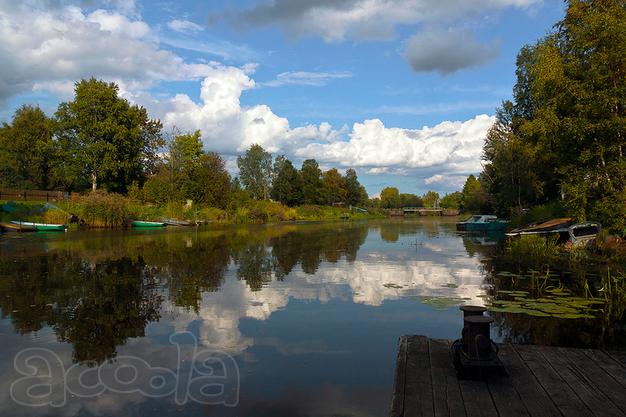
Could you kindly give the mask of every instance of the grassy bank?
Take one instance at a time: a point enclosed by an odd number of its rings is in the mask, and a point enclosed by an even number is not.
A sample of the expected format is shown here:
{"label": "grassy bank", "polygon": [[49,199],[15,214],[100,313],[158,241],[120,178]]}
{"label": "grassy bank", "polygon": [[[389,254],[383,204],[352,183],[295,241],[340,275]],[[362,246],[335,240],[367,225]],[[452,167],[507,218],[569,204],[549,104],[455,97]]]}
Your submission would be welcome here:
{"label": "grassy bank", "polygon": [[[10,203],[9,209],[0,211],[0,221],[18,220],[51,223],[68,223],[71,215],[75,216],[84,226],[94,228],[125,228],[131,220],[159,221],[166,218],[229,224],[249,224],[272,223],[295,221],[313,221],[354,220],[386,217],[382,211],[374,209],[367,213],[353,212],[347,208],[311,205],[288,207],[277,202],[250,200],[242,204],[223,209],[213,207],[187,206],[177,202],[173,202],[160,206],[142,202],[117,194],[97,192],[63,201],[48,204],[41,202],[24,202]],[[0,200],[0,205],[8,202]]]}

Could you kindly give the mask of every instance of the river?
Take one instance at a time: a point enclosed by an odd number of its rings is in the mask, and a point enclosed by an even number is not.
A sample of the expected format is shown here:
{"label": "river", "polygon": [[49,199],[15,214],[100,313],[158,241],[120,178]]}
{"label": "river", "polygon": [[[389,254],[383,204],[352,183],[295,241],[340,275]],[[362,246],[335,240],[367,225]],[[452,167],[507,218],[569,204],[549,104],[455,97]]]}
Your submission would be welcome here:
{"label": "river", "polygon": [[[463,325],[458,305],[489,303],[499,279],[509,279],[507,271],[496,271],[492,261],[498,249],[495,238],[458,236],[452,218],[420,218],[413,220],[208,227],[204,228],[131,231],[93,231],[0,236],[0,335],[0,414],[16,416],[201,416],[384,416],[389,412],[397,339],[402,334],[420,334],[435,338],[458,339]],[[533,315],[497,313],[492,335],[496,341],[590,346],[605,334],[592,318],[560,319],[544,314]],[[197,387],[202,381],[211,383],[207,391]]]}

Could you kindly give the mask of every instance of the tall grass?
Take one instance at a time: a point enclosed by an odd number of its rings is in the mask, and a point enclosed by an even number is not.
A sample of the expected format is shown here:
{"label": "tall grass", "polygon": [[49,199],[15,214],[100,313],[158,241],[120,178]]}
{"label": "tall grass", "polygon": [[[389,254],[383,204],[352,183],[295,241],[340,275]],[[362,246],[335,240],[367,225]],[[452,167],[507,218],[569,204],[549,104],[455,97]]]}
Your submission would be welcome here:
{"label": "tall grass", "polygon": [[130,199],[122,195],[100,191],[95,191],[77,198],[73,201],[72,208],[74,212],[87,226],[97,228],[117,228],[125,226],[132,213],[130,208],[132,203]]}

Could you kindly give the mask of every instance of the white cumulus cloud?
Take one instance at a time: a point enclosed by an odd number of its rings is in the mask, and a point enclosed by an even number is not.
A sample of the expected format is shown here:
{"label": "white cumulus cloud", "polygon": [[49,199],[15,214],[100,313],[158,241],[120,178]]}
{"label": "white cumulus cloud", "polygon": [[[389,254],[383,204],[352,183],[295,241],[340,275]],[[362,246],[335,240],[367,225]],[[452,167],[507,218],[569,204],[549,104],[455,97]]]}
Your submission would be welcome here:
{"label": "white cumulus cloud", "polygon": [[207,149],[230,154],[241,152],[256,142],[273,153],[284,153],[295,159],[315,158],[322,164],[330,166],[363,168],[371,174],[387,173],[405,175],[418,173],[437,180],[436,175],[464,175],[480,171],[480,164],[484,139],[494,120],[492,116],[480,115],[465,121],[445,121],[433,127],[424,127],[420,129],[408,129],[388,127],[379,119],[367,120],[354,124],[351,130],[347,128],[335,129],[328,123],[291,127],[287,119],[276,114],[266,105],[242,106],[240,99],[244,92],[255,87],[256,83],[251,77],[253,68],[242,68],[214,64],[202,82],[200,92],[200,102],[196,102],[186,95],[179,94],[172,98],[158,103],[145,101],[144,105],[150,108],[159,108],[165,124],[184,130],[201,130]]}
{"label": "white cumulus cloud", "polygon": [[[117,11],[99,9],[88,13],[78,7],[62,5],[58,7],[33,7],[31,2],[16,5],[0,1],[0,64],[3,69],[0,73],[0,101],[18,93],[50,87],[53,92],[65,89],[67,85],[79,79],[93,76],[123,82],[138,87],[147,87],[164,80],[193,80],[205,76],[209,67],[203,63],[187,63],[177,55],[160,47],[158,37],[145,22]],[[116,2],[129,9],[133,2]]]}

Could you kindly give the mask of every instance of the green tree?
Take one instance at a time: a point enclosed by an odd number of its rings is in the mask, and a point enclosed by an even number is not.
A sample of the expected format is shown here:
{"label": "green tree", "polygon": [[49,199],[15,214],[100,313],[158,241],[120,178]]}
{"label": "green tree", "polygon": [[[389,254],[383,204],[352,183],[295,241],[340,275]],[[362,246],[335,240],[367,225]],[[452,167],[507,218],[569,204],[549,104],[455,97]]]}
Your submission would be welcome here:
{"label": "green tree", "polygon": [[47,189],[50,184],[50,167],[53,150],[52,133],[53,128],[52,122],[39,107],[24,105],[16,111],[10,125],[5,123],[0,129],[0,186],[13,187]]}
{"label": "green tree", "polygon": [[516,207],[518,212],[521,212],[522,208],[537,201],[543,194],[543,183],[538,175],[538,169],[541,164],[538,160],[536,147],[529,141],[523,138],[513,130],[513,124],[514,116],[512,103],[506,101],[498,111],[496,117],[497,121],[488,133],[484,148],[484,155],[488,162],[489,168],[484,171],[492,174],[489,176],[488,191],[494,198],[501,213],[507,214],[507,208]]}
{"label": "green tree", "polygon": [[78,187],[87,182],[91,184],[92,190],[96,190],[99,184],[113,191],[125,191],[132,182],[138,180],[143,182],[147,169],[153,166],[156,151],[164,144],[160,133],[162,124],[157,120],[150,120],[145,109],[139,106],[129,104],[127,100],[119,97],[117,85],[92,78],[88,80],[81,80],[75,84],[75,96],[73,102],[61,103],[56,113],[59,157],[63,160],[61,176],[68,187]]}
{"label": "green tree", "polygon": [[522,48],[517,61],[517,81],[514,91],[514,103],[505,102],[499,112],[496,124],[489,133],[485,148],[485,183],[492,199],[498,203],[500,212],[531,205],[560,200],[577,219],[593,218],[601,221],[613,231],[623,231],[626,209],[626,162],[624,157],[626,120],[626,4],[619,0],[568,0],[565,18],[555,26],[556,30],[534,45]]}
{"label": "green tree", "polygon": [[275,169],[275,174],[272,186],[271,194],[273,199],[289,206],[294,206],[302,203],[302,183],[300,174],[289,160],[283,156],[276,158]]}
{"label": "green tree", "polygon": [[422,199],[424,207],[429,207],[427,208],[435,207],[439,204],[440,198],[439,194],[437,192],[431,191],[427,191],[422,197]]}
{"label": "green tree", "polygon": [[457,191],[452,193],[447,194],[441,199],[440,204],[441,207],[447,209],[459,209],[461,205],[463,194]]}
{"label": "green tree", "polygon": [[243,156],[237,156],[237,163],[239,170],[239,177],[241,182],[244,186],[251,194],[256,199],[267,199],[269,196],[273,170],[272,169],[272,158],[271,154],[267,152],[258,144],[253,144],[246,152]]}
{"label": "green tree", "polygon": [[470,175],[467,179],[463,187],[460,205],[461,210],[472,213],[480,213],[486,209],[488,196],[482,187],[481,183],[474,175]]}
{"label": "green tree", "polygon": [[306,204],[321,204],[324,202],[322,196],[323,186],[322,177],[322,173],[317,162],[313,159],[308,159],[303,162],[300,173],[301,174],[303,202]]}
{"label": "green tree", "polygon": [[186,188],[186,193],[185,197],[212,207],[225,208],[229,200],[230,188],[230,176],[225,167],[225,163],[222,157],[218,154],[214,152],[208,152],[201,155],[198,159],[198,164],[193,166],[192,170],[189,175],[189,184]]}
{"label": "green tree", "polygon": [[401,204],[400,195],[398,189],[394,187],[386,187],[381,191],[380,198],[382,208],[399,208]]}
{"label": "green tree", "polygon": [[346,191],[343,179],[337,169],[333,168],[323,173],[323,195],[326,203],[332,205],[344,202],[346,198]]}
{"label": "green tree", "polygon": [[344,183],[344,187],[346,191],[345,203],[348,205],[357,205],[364,201],[362,191],[362,187],[358,180],[357,172],[353,169],[347,169],[346,173],[343,179]]}
{"label": "green tree", "polygon": [[423,202],[421,198],[418,196],[414,194],[408,193],[400,193],[399,198],[400,196],[400,206],[403,207],[419,207],[423,206]]}
{"label": "green tree", "polygon": [[369,196],[366,190],[366,188],[362,185],[360,185],[359,190],[359,197],[358,204],[363,206],[367,205],[369,200]]}

